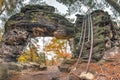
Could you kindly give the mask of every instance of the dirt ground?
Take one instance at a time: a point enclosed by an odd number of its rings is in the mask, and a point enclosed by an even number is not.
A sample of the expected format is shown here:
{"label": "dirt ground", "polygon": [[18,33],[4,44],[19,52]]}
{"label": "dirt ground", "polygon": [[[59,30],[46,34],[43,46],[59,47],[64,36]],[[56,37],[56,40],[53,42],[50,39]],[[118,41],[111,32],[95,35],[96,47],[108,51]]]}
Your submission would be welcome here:
{"label": "dirt ground", "polygon": [[[82,64],[79,64],[79,66],[76,70],[72,72],[72,74],[67,73],[65,72],[60,72],[57,66],[48,66],[47,70],[42,71],[30,69],[21,71],[22,72],[16,72],[12,71],[10,72],[11,74],[11,80],[86,80],[87,79],[80,79],[79,76],[81,72],[85,71],[86,65],[88,64],[84,63],[80,63]],[[120,80],[120,60],[118,61],[110,61],[104,62],[92,63],[90,64],[90,68],[89,72],[91,72],[94,76],[94,80]],[[73,78],[69,79],[70,77],[70,75],[72,75],[72,77]],[[74,69],[74,64],[73,67]]]}

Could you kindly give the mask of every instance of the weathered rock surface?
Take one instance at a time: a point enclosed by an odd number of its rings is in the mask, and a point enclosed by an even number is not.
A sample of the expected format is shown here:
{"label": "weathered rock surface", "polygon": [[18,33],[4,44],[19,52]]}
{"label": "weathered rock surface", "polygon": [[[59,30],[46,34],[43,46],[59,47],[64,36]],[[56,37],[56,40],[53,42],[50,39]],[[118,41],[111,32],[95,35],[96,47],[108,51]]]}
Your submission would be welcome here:
{"label": "weathered rock surface", "polygon": [[120,48],[118,47],[114,47],[110,49],[102,53],[104,53],[104,56],[102,58],[103,60],[112,61],[120,61]]}
{"label": "weathered rock surface", "polygon": [[[93,44],[93,52],[92,59],[96,60],[97,61],[101,59],[104,54],[104,51],[108,51],[112,48],[115,47],[119,47],[120,45],[120,34],[119,36],[120,32],[119,33],[120,28],[116,25],[117,24],[110,19],[111,18],[109,14],[108,13],[101,10],[95,10],[97,11],[93,11],[91,14],[93,26],[93,39],[94,37]],[[79,54],[81,46],[81,43],[80,45],[78,44],[80,40],[82,29],[82,25],[83,19],[84,16],[80,15],[76,15],[77,17],[77,19],[75,23],[75,30],[76,34],[75,32],[74,46],[75,50],[74,48],[75,57],[77,57]],[[89,26],[87,26],[87,30],[85,31],[87,31],[85,39],[85,46],[84,46],[82,58],[87,59],[88,59],[89,54],[90,50],[90,41],[89,36],[90,38],[89,34],[90,36],[89,31]],[[89,24],[88,22],[87,25]]]}
{"label": "weathered rock surface", "polygon": [[8,72],[8,67],[7,69],[6,65],[0,64],[0,80],[8,80],[9,73]]}
{"label": "weathered rock surface", "polygon": [[[83,18],[86,15],[76,15],[77,17],[77,19],[74,25],[76,25],[75,26],[62,16],[58,14],[54,13],[55,9],[54,7],[49,6],[31,5],[27,5],[21,9],[21,12],[14,15],[9,18],[5,25],[5,30],[0,48],[0,58],[1,58],[5,59],[3,60],[9,62],[13,61],[17,61],[17,59],[24,49],[28,43],[29,42],[29,38],[32,38],[42,36],[44,37],[49,36],[53,36],[57,38],[64,39],[72,39],[70,40],[69,40],[71,45],[70,45],[73,52],[73,57],[78,57],[81,46],[81,43],[79,46],[80,36],[83,34],[81,34]],[[108,50],[113,47],[118,46],[119,48],[120,42],[120,31],[119,33],[120,28],[114,23],[116,22],[111,21],[110,16],[108,13],[101,10],[97,10],[90,13],[92,17],[94,37],[93,52],[92,59],[96,60],[97,61],[101,59],[104,54],[102,53],[107,50]],[[87,32],[85,39],[85,44],[82,57],[84,58],[82,59],[88,59],[90,48],[89,31],[89,27],[87,26]],[[88,23],[89,22],[87,18],[86,17]]]}
{"label": "weathered rock surface", "polygon": [[72,65],[73,65],[77,62],[76,61],[75,59],[67,59],[65,60],[61,63],[62,64],[58,66],[59,70],[62,72],[70,72],[72,68],[71,69]]}
{"label": "weathered rock surface", "polygon": [[54,13],[55,9],[54,7],[50,6],[31,5],[30,5],[27,5],[21,9],[21,12],[14,15],[9,18],[5,25],[5,31],[3,37],[3,38],[1,46],[0,51],[1,58],[4,58],[6,62],[11,61],[17,61],[17,59],[22,52],[23,50],[26,46],[29,41],[29,38],[37,37],[44,36],[42,37],[50,36],[54,36],[58,38],[61,38],[66,39],[70,38],[74,36],[74,31],[73,24],[71,23],[66,19],[62,16],[58,14]]}

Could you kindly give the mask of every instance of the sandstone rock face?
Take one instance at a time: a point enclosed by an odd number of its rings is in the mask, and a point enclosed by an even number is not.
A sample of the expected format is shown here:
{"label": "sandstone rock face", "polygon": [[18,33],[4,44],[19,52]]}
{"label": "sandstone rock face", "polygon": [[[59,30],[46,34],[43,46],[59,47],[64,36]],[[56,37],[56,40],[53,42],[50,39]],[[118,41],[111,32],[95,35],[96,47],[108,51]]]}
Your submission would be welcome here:
{"label": "sandstone rock face", "polygon": [[75,59],[67,59],[65,60],[61,63],[62,64],[58,66],[58,69],[62,72],[70,72],[72,68],[72,65],[74,65],[76,61]]}
{"label": "sandstone rock face", "polygon": [[111,61],[117,61],[115,62],[120,61],[120,48],[118,47],[114,47],[108,50],[103,52],[104,54],[105,55],[101,58],[104,60]]}
{"label": "sandstone rock face", "polygon": [[[93,27],[93,39],[94,37],[93,44],[93,52],[92,59],[96,60],[97,61],[101,59],[104,54],[104,51],[108,50],[116,46],[116,47],[118,46],[119,48],[120,44],[120,37],[119,39],[120,35],[119,36],[120,32],[119,33],[120,28],[112,21],[111,21],[110,17],[111,18],[109,14],[108,13],[101,10],[95,10],[97,11],[93,11],[91,14]],[[78,56],[80,51],[81,45],[80,43],[80,45],[78,44],[80,40],[82,30],[82,26],[83,18],[85,16],[79,15],[77,15],[77,19],[75,25],[75,37],[74,42],[75,50],[74,50],[76,55],[74,56]],[[89,54],[90,50],[90,43],[89,36],[90,38],[89,34],[90,36],[89,31],[89,26],[87,26],[85,41],[85,45],[84,46],[82,58],[87,59],[88,59]],[[88,20],[86,25],[90,24],[89,23],[89,22]],[[87,20],[89,19],[87,18],[86,18]]]}
{"label": "sandstone rock face", "polygon": [[8,80],[8,75],[9,77],[8,71],[8,67],[7,69],[6,65],[0,64],[0,80]]}
{"label": "sandstone rock face", "polygon": [[[49,36],[53,36],[60,39],[69,39],[70,43],[71,49],[73,52],[73,57],[78,57],[80,51],[81,45],[80,43],[79,45],[82,29],[83,17],[86,15],[76,15],[77,17],[77,19],[74,25],[67,20],[67,19],[62,16],[58,14],[54,13],[55,9],[54,7],[49,6],[31,5],[27,5],[21,9],[21,12],[14,15],[9,18],[5,25],[5,31],[4,33],[2,42],[0,46],[0,58],[1,58],[5,59],[3,60],[9,62],[13,61],[15,62],[19,56],[21,54],[28,43],[30,38],[38,37],[42,36],[43,37]],[[101,10],[97,10],[90,13],[92,18],[93,28],[93,34],[94,39],[93,50],[92,60],[93,59],[97,61],[102,58],[103,54],[104,51],[108,50],[113,47],[118,46],[120,45],[120,31],[119,33],[120,28],[116,26],[116,25],[113,21],[112,22],[108,13]],[[90,38],[89,30],[89,26],[87,26],[85,41],[85,44],[82,57],[85,59],[87,59],[89,55],[90,47],[90,42],[89,38]],[[88,25],[89,21],[87,17],[86,18],[87,24],[85,25]]]}
{"label": "sandstone rock face", "polygon": [[18,71],[22,71],[23,69],[23,65],[13,62],[9,62],[11,63],[7,63],[8,69],[11,70]]}
{"label": "sandstone rock face", "polygon": [[50,6],[31,5],[27,5],[21,9],[21,12],[14,15],[9,18],[5,25],[5,31],[3,37],[2,43],[1,45],[0,52],[1,58],[5,58],[3,59],[8,62],[9,61],[17,61],[17,59],[22,52],[23,50],[26,46],[29,41],[29,38],[40,37],[40,36],[44,37],[49,36],[54,36],[58,38],[64,38],[64,39],[73,37],[74,35],[74,33],[73,24],[71,23],[66,19],[62,16],[58,14],[54,13],[55,9],[54,7]]}
{"label": "sandstone rock face", "polygon": [[[6,63],[6,62],[4,62],[0,64],[0,80],[12,80],[11,77],[15,76],[15,75],[11,74],[12,71],[13,73],[18,73],[18,72],[21,72],[22,70],[26,70],[26,69],[41,70],[42,69],[43,70],[43,68],[45,69],[45,67],[40,68],[40,65],[36,63],[24,63],[24,64],[21,64],[21,63],[16,63],[16,62],[8,62]],[[48,68],[46,67],[46,68]]]}

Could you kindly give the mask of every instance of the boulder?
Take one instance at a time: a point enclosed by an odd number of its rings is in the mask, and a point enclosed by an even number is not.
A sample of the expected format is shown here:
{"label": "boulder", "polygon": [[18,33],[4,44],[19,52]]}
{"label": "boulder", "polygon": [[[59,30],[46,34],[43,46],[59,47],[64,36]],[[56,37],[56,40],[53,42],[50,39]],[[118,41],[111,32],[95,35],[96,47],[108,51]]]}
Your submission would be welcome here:
{"label": "boulder", "polygon": [[8,80],[9,75],[8,68],[6,65],[7,64],[0,64],[0,80]]}

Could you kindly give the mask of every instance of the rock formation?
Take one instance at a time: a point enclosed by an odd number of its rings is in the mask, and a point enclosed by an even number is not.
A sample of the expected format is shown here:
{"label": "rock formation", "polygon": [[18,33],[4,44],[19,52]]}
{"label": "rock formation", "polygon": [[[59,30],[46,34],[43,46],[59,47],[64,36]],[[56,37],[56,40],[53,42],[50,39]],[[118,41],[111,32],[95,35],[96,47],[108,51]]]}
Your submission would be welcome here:
{"label": "rock formation", "polygon": [[[120,43],[120,31],[119,33],[120,28],[116,25],[116,23],[112,21],[110,15],[108,13],[101,10],[95,10],[97,11],[93,11],[90,15],[92,16],[93,30],[94,36],[93,34],[94,39],[93,44],[93,52],[92,59],[94,59],[96,61],[100,60],[104,54],[105,51],[110,49],[116,46],[117,47],[119,47]],[[83,17],[85,16],[82,15],[76,15],[77,17],[77,19],[75,23],[75,41],[74,39],[75,45],[75,50],[74,50],[76,54],[75,56],[77,57],[79,54],[81,46],[81,45],[82,44],[78,45],[80,38],[80,36],[82,28]],[[82,58],[87,59],[89,55],[90,47],[90,40],[88,39],[89,37],[89,26],[87,26],[85,41],[85,46],[84,46]],[[89,24],[87,21],[87,25]]]}
{"label": "rock formation", "polygon": [[[74,44],[71,44],[71,50],[72,48],[73,53],[73,57],[78,57],[81,46],[81,43],[80,45],[78,44],[80,40],[81,32],[82,28],[83,18],[85,15],[76,15],[77,17],[75,24],[70,23],[67,19],[62,16],[58,14],[54,13],[55,9],[54,7],[49,6],[31,5],[27,5],[21,9],[21,12],[14,15],[9,18],[5,25],[5,30],[0,48],[0,58],[2,58],[6,61],[17,61],[17,59],[24,49],[28,43],[30,38],[38,37],[42,36],[43,37],[49,36],[53,36],[57,38],[64,39],[69,39],[73,38],[74,40]],[[108,13],[101,10],[96,10],[91,13],[93,25],[94,38],[93,51],[92,59],[98,60],[104,55],[103,52],[113,47],[118,46],[120,45],[120,37],[119,26],[118,28],[112,20],[111,22],[110,16]],[[89,28],[87,25],[87,33],[85,39],[85,44],[82,57],[85,59],[87,59],[89,55],[90,46],[89,35]],[[68,40],[71,42],[69,43],[72,43],[72,40]]]}
{"label": "rock formation", "polygon": [[31,5],[27,5],[21,9],[21,12],[14,15],[9,18],[5,25],[5,31],[3,37],[2,44],[1,42],[0,54],[1,58],[5,59],[5,61],[17,61],[17,59],[24,49],[29,41],[30,38],[38,37],[42,36],[45,37],[50,36],[54,36],[58,38],[64,38],[62,39],[70,38],[74,36],[73,24],[71,23],[66,19],[62,16],[58,14],[54,13],[55,9],[54,7],[49,6]]}

